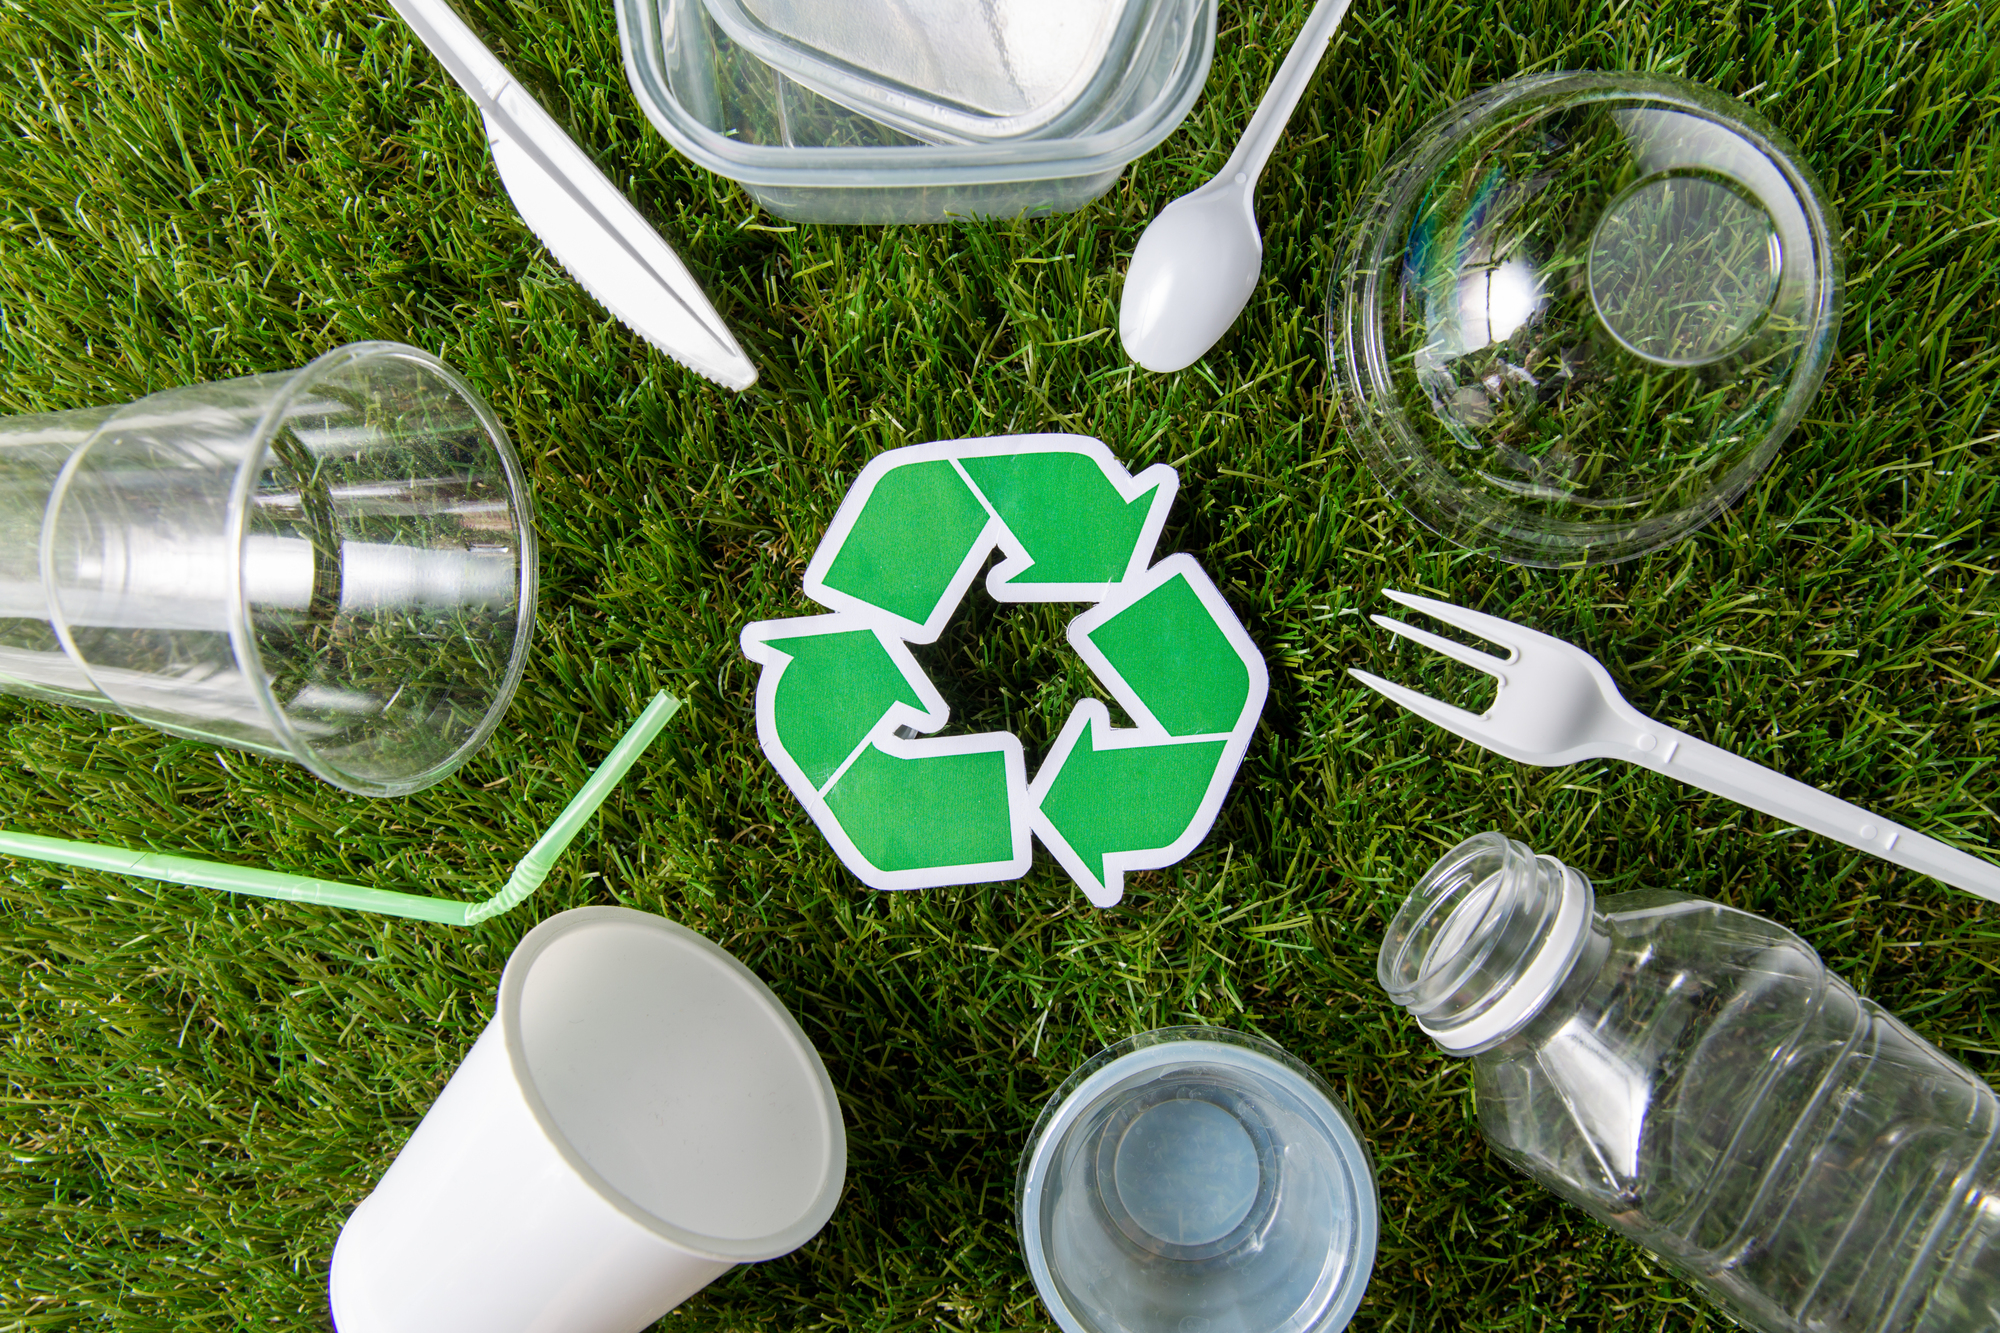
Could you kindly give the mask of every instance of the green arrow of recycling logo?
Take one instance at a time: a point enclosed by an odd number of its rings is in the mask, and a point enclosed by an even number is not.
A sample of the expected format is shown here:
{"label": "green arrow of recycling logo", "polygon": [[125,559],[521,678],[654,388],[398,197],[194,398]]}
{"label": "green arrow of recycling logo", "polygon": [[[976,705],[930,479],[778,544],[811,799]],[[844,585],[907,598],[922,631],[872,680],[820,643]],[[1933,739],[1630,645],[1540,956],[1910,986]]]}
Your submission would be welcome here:
{"label": "green arrow of recycling logo", "polygon": [[[1082,436],[1047,434],[925,444],[892,450],[870,461],[852,486],[805,571],[804,592],[831,613],[753,623],[740,634],[743,653],[761,666],[756,697],[757,734],[768,757],[847,867],[872,888],[905,889],[1015,879],[1029,870],[1031,834],[1045,845],[1097,906],[1111,906],[1122,896],[1124,872],[1168,866],[1190,852],[1211,829],[1269,692],[1266,663],[1214,585],[1189,554],[1150,561],[1179,481],[1172,468],[1157,464],[1133,478],[1100,441]],[[997,548],[1002,557],[985,582],[999,602],[1091,602],[1067,628],[1067,639],[1136,726],[1114,727],[1103,702],[1079,702],[1031,782],[1021,741],[1005,732],[941,736],[949,711],[909,648],[936,641],[970,584]]]}

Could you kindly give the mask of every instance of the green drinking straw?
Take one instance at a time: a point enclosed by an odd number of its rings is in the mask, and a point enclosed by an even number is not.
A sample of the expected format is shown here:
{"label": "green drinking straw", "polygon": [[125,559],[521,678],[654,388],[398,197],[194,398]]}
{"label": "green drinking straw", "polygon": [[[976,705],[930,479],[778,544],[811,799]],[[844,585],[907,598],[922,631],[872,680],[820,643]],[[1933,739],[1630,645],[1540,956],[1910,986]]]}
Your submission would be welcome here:
{"label": "green drinking straw", "polygon": [[459,902],[159,853],[143,852],[0,830],[0,855],[258,896],[404,917],[454,925],[475,925],[512,909],[538,888],[564,850],[681,705],[681,701],[661,692],[654,698],[548,829],[519,861],[501,891],[478,903]]}

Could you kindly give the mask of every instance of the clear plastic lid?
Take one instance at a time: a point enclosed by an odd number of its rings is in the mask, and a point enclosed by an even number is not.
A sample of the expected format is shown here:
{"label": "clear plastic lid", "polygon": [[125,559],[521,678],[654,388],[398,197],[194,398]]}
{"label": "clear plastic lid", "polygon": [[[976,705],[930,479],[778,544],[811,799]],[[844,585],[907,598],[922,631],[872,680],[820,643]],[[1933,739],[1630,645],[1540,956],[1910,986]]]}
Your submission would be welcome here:
{"label": "clear plastic lid", "polygon": [[709,16],[730,39],[773,69],[832,101],[925,141],[937,143],[993,142],[1074,132],[1134,80],[1180,58],[1188,37],[1184,0],[855,0],[834,5],[821,0],[704,0]]}
{"label": "clear plastic lid", "polygon": [[1335,1333],[1352,1319],[1372,1272],[1379,1220],[1371,1158],[1344,1107],[1309,1069],[1269,1042],[1228,1030],[1190,1027],[1141,1033],[1102,1052],[1079,1069],[1048,1102],[1022,1154],[1016,1209],[1028,1268],[1049,1313],[1067,1333],[1182,1333],[1212,1329],[1241,1333]]}
{"label": "clear plastic lid", "polygon": [[1521,563],[1553,567],[1626,559],[1667,545],[1715,516],[1765,468],[1819,386],[1837,335],[1841,282],[1832,213],[1779,134],[1750,109],[1698,84],[1652,76],[1581,73],[1512,79],[1453,108],[1418,133],[1384,172],[1356,217],[1343,274],[1329,303],[1329,338],[1350,435],[1382,483],[1423,523],[1460,543]]}

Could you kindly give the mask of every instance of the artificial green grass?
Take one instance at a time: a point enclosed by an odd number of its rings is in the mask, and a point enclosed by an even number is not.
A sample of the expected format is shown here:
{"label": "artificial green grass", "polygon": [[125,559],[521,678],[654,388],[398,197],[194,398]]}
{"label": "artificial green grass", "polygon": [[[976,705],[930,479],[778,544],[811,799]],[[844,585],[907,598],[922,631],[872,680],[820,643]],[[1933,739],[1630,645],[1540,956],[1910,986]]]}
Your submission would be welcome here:
{"label": "artificial green grass", "polygon": [[[289,367],[351,339],[400,338],[442,354],[497,406],[528,464],[540,507],[545,592],[528,678],[499,738],[454,779],[402,801],[346,798],[291,765],[200,748],[119,719],[0,699],[0,816],[8,826],[463,897],[487,892],[656,688],[692,701],[529,907],[475,931],[335,913],[11,863],[0,877],[0,1329],[318,1329],[331,1244],[483,1025],[506,953],[536,918],[591,901],[655,910],[711,935],[768,980],[822,1050],[848,1119],[849,1187],[827,1231],[793,1257],[736,1271],[664,1321],[673,1329],[1045,1328],[1011,1225],[1014,1161],[1042,1099],[1090,1052],[1137,1029],[1204,1021],[1263,1032],[1313,1064],[1353,1107],[1381,1170],[1383,1246],[1356,1329],[1715,1328],[1723,1322],[1639,1253],[1494,1160],[1475,1131],[1466,1066],[1440,1056],[1373,984],[1374,950],[1388,913],[1443,846],[1494,826],[1585,869],[1602,889],[1681,887],[1768,914],[1800,931],[1839,973],[1989,1078],[2000,1068],[2000,933],[1993,906],[1635,769],[1518,767],[1404,717],[1342,674],[1356,664],[1439,690],[1466,686],[1366,625],[1384,586],[1426,591],[1532,623],[1600,653],[1641,709],[1942,838],[1996,847],[1997,398],[2000,394],[2000,58],[1979,3],[1360,0],[1263,183],[1266,276],[1236,332],[1193,370],[1155,378],[1127,364],[1112,333],[1123,262],[1156,207],[1216,169],[1304,14],[1304,3],[1224,3],[1217,67],[1189,122],[1097,204],[1069,217],[919,229],[793,227],[671,154],[625,89],[609,0],[463,4],[462,12],[681,249],[764,374],[741,398],[708,386],[613,325],[547,258],[500,192],[472,106],[380,3],[0,0],[0,411],[28,412],[120,400],[180,383]],[[1368,477],[1337,427],[1319,325],[1335,242],[1368,177],[1422,119],[1502,76],[1569,66],[1682,72],[1749,100],[1791,135],[1841,213],[1849,310],[1827,386],[1773,467],[1734,510],[1684,544],[1616,568],[1553,574],[1494,564],[1414,527]],[[1270,659],[1272,701],[1218,826],[1200,850],[1099,913],[1045,857],[1022,882],[889,896],[843,872],[756,749],[743,623],[805,611],[800,573],[849,480],[879,450],[932,439],[1035,429],[1095,433],[1134,468],[1169,461],[1183,481],[1160,551],[1195,552]],[[1011,727],[1037,756],[1090,682],[1061,640],[1064,608],[997,608],[978,591],[925,662],[967,728]]]}

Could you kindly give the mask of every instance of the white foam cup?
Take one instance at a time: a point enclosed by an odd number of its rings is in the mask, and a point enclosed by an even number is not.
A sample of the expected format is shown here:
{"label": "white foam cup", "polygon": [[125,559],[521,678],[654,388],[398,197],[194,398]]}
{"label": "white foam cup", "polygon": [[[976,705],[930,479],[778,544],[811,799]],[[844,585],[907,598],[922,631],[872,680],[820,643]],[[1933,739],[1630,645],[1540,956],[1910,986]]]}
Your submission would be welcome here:
{"label": "white foam cup", "polygon": [[749,969],[703,936],[654,915],[622,908],[591,906],[554,915],[525,936],[504,969],[495,1016],[376,1188],[352,1213],[335,1245],[330,1282],[332,1313],[340,1333],[636,1333],[735,1265],[788,1254],[815,1235],[831,1215],[845,1176],[845,1138],[836,1096],[820,1059],[793,1017]]}

